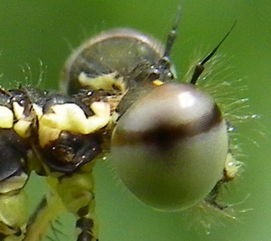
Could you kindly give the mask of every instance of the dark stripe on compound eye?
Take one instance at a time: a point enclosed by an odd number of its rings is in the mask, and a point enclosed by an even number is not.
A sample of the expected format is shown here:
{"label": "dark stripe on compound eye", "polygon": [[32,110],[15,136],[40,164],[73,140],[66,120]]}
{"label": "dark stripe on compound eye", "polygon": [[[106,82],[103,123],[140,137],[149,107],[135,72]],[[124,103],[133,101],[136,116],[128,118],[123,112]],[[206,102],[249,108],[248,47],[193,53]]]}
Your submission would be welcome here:
{"label": "dark stripe on compound eye", "polygon": [[124,131],[120,128],[116,131],[114,141],[114,145],[123,145],[132,144],[136,145],[145,144],[155,146],[160,149],[161,147],[164,150],[168,149],[182,139],[194,136],[202,133],[207,132],[217,125],[222,122],[222,117],[221,112],[216,103],[213,107],[212,111],[208,114],[201,117],[197,120],[186,124],[181,124],[178,126],[173,126],[169,124],[165,123],[160,124],[155,126],[154,128],[144,132],[134,132],[128,133]]}

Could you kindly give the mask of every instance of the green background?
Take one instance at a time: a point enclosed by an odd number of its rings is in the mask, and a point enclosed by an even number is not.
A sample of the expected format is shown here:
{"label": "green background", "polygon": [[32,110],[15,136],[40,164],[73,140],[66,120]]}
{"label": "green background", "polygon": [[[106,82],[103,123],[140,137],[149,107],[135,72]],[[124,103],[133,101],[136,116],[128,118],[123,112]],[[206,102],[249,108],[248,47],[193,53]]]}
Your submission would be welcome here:
{"label": "green background", "polygon": [[[187,71],[194,56],[203,56],[214,47],[236,19],[238,23],[234,31],[218,52],[226,56],[222,67],[231,69],[224,72],[226,79],[229,74],[236,99],[240,95],[248,97],[250,106],[248,110],[253,113],[261,115],[261,119],[244,123],[238,127],[238,141],[242,149],[241,160],[245,162],[244,172],[228,194],[232,203],[239,203],[235,208],[241,212],[246,209],[253,209],[237,216],[238,220],[229,222],[219,217],[214,218],[215,225],[208,236],[203,230],[195,228],[202,218],[192,217],[187,213],[161,213],[143,205],[132,197],[113,175],[108,163],[101,163],[96,167],[97,196],[101,241],[206,241],[271,241],[271,205],[270,122],[271,115],[270,111],[271,75],[270,65],[271,59],[271,3],[266,0],[189,0],[181,2],[183,11],[179,34],[172,56],[180,76]],[[40,87],[54,89],[58,87],[59,72],[70,51],[89,36],[108,28],[125,26],[137,28],[158,38],[164,40],[174,18],[179,1],[175,0],[120,0],[116,1],[110,0],[69,0],[65,1],[53,0],[0,0],[0,72],[4,74],[1,79],[1,85],[11,88],[20,83],[29,83],[38,84],[40,69],[44,70],[45,74],[39,84]],[[28,188],[31,205],[37,202],[37,198],[45,187],[40,179],[34,179]],[[58,226],[67,236],[59,236],[59,240],[72,241],[73,226],[71,217],[67,215],[62,220],[64,227]],[[236,79],[242,79],[242,85],[247,87],[247,92],[241,94],[235,86]],[[40,59],[44,65],[40,67]]]}

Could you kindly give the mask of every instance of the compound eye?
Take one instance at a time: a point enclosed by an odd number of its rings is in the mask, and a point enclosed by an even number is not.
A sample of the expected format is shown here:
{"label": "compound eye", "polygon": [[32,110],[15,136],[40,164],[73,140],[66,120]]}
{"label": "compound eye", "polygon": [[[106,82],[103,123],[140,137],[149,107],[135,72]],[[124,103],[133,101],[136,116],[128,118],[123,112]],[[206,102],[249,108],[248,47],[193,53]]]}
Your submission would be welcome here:
{"label": "compound eye", "polygon": [[192,206],[205,198],[222,176],[228,148],[228,140],[226,126],[218,107],[210,96],[188,84],[165,84],[154,89],[149,94],[135,102],[119,120],[112,135],[112,163],[123,182],[133,194],[145,203],[161,210],[181,210]]}

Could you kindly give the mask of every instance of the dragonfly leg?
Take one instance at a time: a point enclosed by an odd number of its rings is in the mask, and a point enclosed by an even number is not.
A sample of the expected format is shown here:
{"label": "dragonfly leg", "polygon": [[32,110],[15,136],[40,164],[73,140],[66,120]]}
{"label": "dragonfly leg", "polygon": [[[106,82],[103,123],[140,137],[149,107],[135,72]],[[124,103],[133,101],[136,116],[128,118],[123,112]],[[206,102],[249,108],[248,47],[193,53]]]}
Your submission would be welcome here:
{"label": "dragonfly leg", "polygon": [[76,228],[78,231],[77,241],[98,241],[98,235],[96,218],[95,213],[95,205],[94,184],[92,175],[92,171],[88,169],[89,170],[79,170],[75,173],[71,175],[64,176],[57,178],[52,178],[49,182],[52,187],[56,190],[62,200],[64,205],[68,211],[74,215],[77,219],[76,224]]}
{"label": "dragonfly leg", "polygon": [[47,235],[48,230],[51,226],[54,221],[59,215],[61,212],[65,210],[65,209],[60,198],[59,198],[57,194],[52,192],[46,196],[43,197],[43,198],[34,212],[28,223],[26,230],[25,237],[22,241],[38,241],[42,240],[43,237]]}

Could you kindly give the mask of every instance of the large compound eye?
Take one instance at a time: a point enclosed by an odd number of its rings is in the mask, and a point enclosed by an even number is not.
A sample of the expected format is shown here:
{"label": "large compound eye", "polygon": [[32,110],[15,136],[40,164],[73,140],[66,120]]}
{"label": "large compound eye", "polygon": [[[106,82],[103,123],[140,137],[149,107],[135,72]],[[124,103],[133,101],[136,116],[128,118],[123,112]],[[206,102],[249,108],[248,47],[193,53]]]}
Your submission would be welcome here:
{"label": "large compound eye", "polygon": [[85,79],[94,79],[98,77],[109,78],[117,78],[117,76],[122,76],[124,77],[140,63],[146,61],[151,64],[156,63],[162,56],[164,52],[164,49],[158,41],[137,31],[130,29],[116,29],[114,30],[106,31],[89,40],[75,51],[70,57],[66,63],[64,68],[61,85],[62,89],[67,93],[71,94],[75,93],[79,88],[86,87]]}
{"label": "large compound eye", "polygon": [[162,210],[182,210],[194,205],[205,197],[210,192],[222,175],[228,149],[228,142],[226,126],[219,109],[211,97],[189,84],[166,84],[156,88],[144,97],[135,102],[119,120],[112,136],[112,162],[121,179],[131,192],[135,194],[142,202]]}

